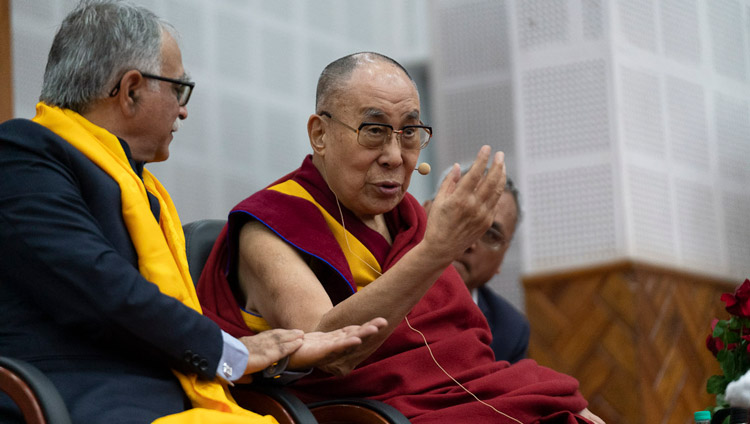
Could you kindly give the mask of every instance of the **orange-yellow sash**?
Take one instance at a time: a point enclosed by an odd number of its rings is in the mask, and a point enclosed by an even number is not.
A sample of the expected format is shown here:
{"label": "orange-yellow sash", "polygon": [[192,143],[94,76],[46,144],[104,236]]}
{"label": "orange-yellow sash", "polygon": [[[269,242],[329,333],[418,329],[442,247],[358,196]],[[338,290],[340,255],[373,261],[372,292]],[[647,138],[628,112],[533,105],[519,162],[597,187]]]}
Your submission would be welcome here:
{"label": "orange-yellow sash", "polygon": [[[70,143],[115,180],[120,185],[123,218],[138,255],[140,273],[149,281],[157,285],[162,293],[174,297],[200,313],[201,309],[187,265],[184,236],[176,210],[166,190],[150,172],[143,170],[143,182],[133,171],[116,136],[73,111],[38,103],[34,121],[46,127]],[[271,416],[262,417],[238,406],[229,393],[224,382],[199,380],[195,374],[187,375],[173,370],[195,409],[159,419],[157,423],[253,423],[277,423]],[[161,211],[159,223],[155,220],[151,211],[146,190],[158,199]]]}
{"label": "orange-yellow sash", "polygon": [[[313,197],[305,188],[295,181],[291,179],[267,188],[278,192],[306,200],[317,207],[345,256],[358,291],[377,278],[382,272],[380,265],[372,253],[322,206]],[[247,327],[256,332],[267,330],[271,328],[262,317],[242,310],[241,313]]]}

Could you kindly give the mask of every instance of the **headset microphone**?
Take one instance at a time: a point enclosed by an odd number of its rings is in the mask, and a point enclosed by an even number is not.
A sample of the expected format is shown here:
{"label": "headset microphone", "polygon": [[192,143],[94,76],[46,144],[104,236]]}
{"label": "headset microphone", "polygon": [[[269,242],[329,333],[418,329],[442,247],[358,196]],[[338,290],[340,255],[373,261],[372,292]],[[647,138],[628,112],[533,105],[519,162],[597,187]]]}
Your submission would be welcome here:
{"label": "headset microphone", "polygon": [[431,166],[427,163],[426,162],[422,162],[415,170],[417,170],[421,175],[425,175],[429,174],[431,170]]}

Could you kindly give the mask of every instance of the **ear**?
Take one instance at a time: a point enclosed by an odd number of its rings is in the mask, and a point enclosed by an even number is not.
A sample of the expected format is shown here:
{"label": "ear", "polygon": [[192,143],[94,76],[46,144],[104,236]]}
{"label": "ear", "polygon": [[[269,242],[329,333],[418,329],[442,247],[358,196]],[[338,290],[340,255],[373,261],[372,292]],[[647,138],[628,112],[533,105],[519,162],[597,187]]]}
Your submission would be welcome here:
{"label": "ear", "polygon": [[115,96],[119,107],[124,116],[131,117],[135,114],[140,92],[145,88],[146,80],[138,70],[131,70],[124,74],[120,81],[120,89]]}
{"label": "ear", "polygon": [[325,150],[325,142],[326,128],[327,128],[320,115],[314,114],[309,117],[307,127],[309,140],[314,153],[320,156],[324,156]]}

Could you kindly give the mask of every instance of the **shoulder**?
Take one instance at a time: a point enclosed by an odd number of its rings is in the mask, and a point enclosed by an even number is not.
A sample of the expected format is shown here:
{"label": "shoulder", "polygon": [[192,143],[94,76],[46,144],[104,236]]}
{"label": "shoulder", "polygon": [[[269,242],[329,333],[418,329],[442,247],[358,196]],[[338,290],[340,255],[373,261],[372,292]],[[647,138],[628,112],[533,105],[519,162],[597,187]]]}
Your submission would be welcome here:
{"label": "shoulder", "polygon": [[485,315],[491,315],[504,322],[513,322],[523,326],[528,327],[528,321],[524,314],[507,300],[485,285],[478,289],[478,298],[482,309],[486,311]]}
{"label": "shoulder", "polygon": [[36,156],[60,155],[63,151],[68,152],[75,150],[71,145],[59,136],[47,128],[28,119],[13,119],[0,124],[0,150],[7,152],[14,151],[21,156],[25,153]]}
{"label": "shoulder", "polygon": [[47,137],[57,137],[54,133],[45,127],[28,119],[11,119],[0,124],[0,137],[4,140],[15,140],[21,138],[26,138],[30,136],[35,136],[40,138]]}

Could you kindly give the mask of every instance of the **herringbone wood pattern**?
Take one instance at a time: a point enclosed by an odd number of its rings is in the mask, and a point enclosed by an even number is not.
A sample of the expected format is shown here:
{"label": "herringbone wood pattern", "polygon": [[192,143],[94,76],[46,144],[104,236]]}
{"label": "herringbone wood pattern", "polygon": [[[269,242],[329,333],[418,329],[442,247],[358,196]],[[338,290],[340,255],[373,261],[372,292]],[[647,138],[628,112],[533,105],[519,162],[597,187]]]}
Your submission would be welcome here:
{"label": "herringbone wood pattern", "polygon": [[530,277],[524,280],[528,318],[531,324],[530,357],[542,364],[580,379],[582,393],[590,401],[590,409],[599,415],[609,424],[692,424],[692,413],[712,404],[714,399],[705,392],[705,384],[709,376],[718,372],[717,362],[704,345],[713,317],[725,318],[727,314],[720,299],[721,293],[733,291],[738,282],[729,282],[626,261],[562,274]]}

